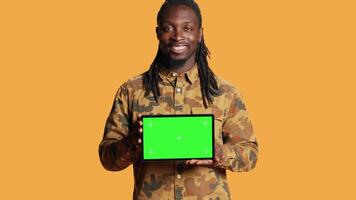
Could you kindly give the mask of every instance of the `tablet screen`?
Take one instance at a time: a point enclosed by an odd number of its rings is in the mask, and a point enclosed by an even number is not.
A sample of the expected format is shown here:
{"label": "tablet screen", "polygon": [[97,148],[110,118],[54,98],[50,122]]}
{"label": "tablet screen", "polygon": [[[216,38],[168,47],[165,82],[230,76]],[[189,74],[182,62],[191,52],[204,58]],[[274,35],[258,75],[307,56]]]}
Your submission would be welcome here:
{"label": "tablet screen", "polygon": [[185,159],[213,159],[214,155],[214,117],[211,113],[210,115],[167,115],[143,116],[142,156],[143,156],[143,160],[162,160]]}

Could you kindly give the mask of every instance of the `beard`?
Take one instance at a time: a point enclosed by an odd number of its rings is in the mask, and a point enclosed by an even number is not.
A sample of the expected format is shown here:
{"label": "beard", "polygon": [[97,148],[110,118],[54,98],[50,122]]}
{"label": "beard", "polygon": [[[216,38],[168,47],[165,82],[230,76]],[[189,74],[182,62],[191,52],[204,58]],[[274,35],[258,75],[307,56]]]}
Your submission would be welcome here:
{"label": "beard", "polygon": [[182,67],[183,67],[183,65],[187,62],[188,58],[184,59],[174,59],[165,54],[159,50],[160,58],[161,58],[161,62],[163,65],[165,67],[169,69],[178,69]]}

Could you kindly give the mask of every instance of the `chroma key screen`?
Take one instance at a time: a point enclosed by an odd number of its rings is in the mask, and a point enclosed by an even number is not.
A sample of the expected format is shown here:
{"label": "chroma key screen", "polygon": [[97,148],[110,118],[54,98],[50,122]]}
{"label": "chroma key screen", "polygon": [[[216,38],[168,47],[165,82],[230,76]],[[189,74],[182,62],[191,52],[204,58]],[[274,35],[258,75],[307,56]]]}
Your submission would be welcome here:
{"label": "chroma key screen", "polygon": [[144,160],[157,160],[190,159],[213,159],[214,155],[214,116],[210,114],[206,115],[168,115],[142,116],[143,123],[142,152]]}

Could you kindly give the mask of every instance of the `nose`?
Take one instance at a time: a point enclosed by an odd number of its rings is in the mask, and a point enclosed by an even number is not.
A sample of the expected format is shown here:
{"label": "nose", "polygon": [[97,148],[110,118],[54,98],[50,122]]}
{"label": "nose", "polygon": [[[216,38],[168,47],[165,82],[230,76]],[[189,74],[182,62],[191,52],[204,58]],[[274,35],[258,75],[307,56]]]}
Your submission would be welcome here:
{"label": "nose", "polygon": [[180,41],[184,39],[184,37],[183,33],[180,29],[176,29],[173,35],[173,39],[176,41]]}

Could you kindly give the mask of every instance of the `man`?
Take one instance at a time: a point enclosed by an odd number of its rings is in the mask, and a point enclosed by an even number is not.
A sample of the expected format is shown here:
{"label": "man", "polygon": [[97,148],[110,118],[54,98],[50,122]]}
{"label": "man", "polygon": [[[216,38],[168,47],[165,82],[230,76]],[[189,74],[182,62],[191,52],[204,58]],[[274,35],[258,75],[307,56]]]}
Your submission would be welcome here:
{"label": "man", "polygon": [[[200,200],[211,199],[231,199],[226,178],[226,170],[237,171],[248,171],[255,167],[258,151],[257,142],[240,93],[231,85],[215,76],[209,67],[207,60],[209,52],[204,42],[202,24],[202,19],[199,7],[193,0],[167,0],[162,6],[158,14],[156,31],[159,42],[159,47],[157,55],[148,71],[125,82],[117,92],[111,112],[107,120],[104,136],[99,148],[99,154],[102,165],[108,170],[115,171],[122,170],[133,164],[135,181],[133,199],[196,199]],[[207,114],[214,113],[215,135],[215,160],[165,161],[143,162],[140,155],[141,131],[140,115],[177,114]]]}

